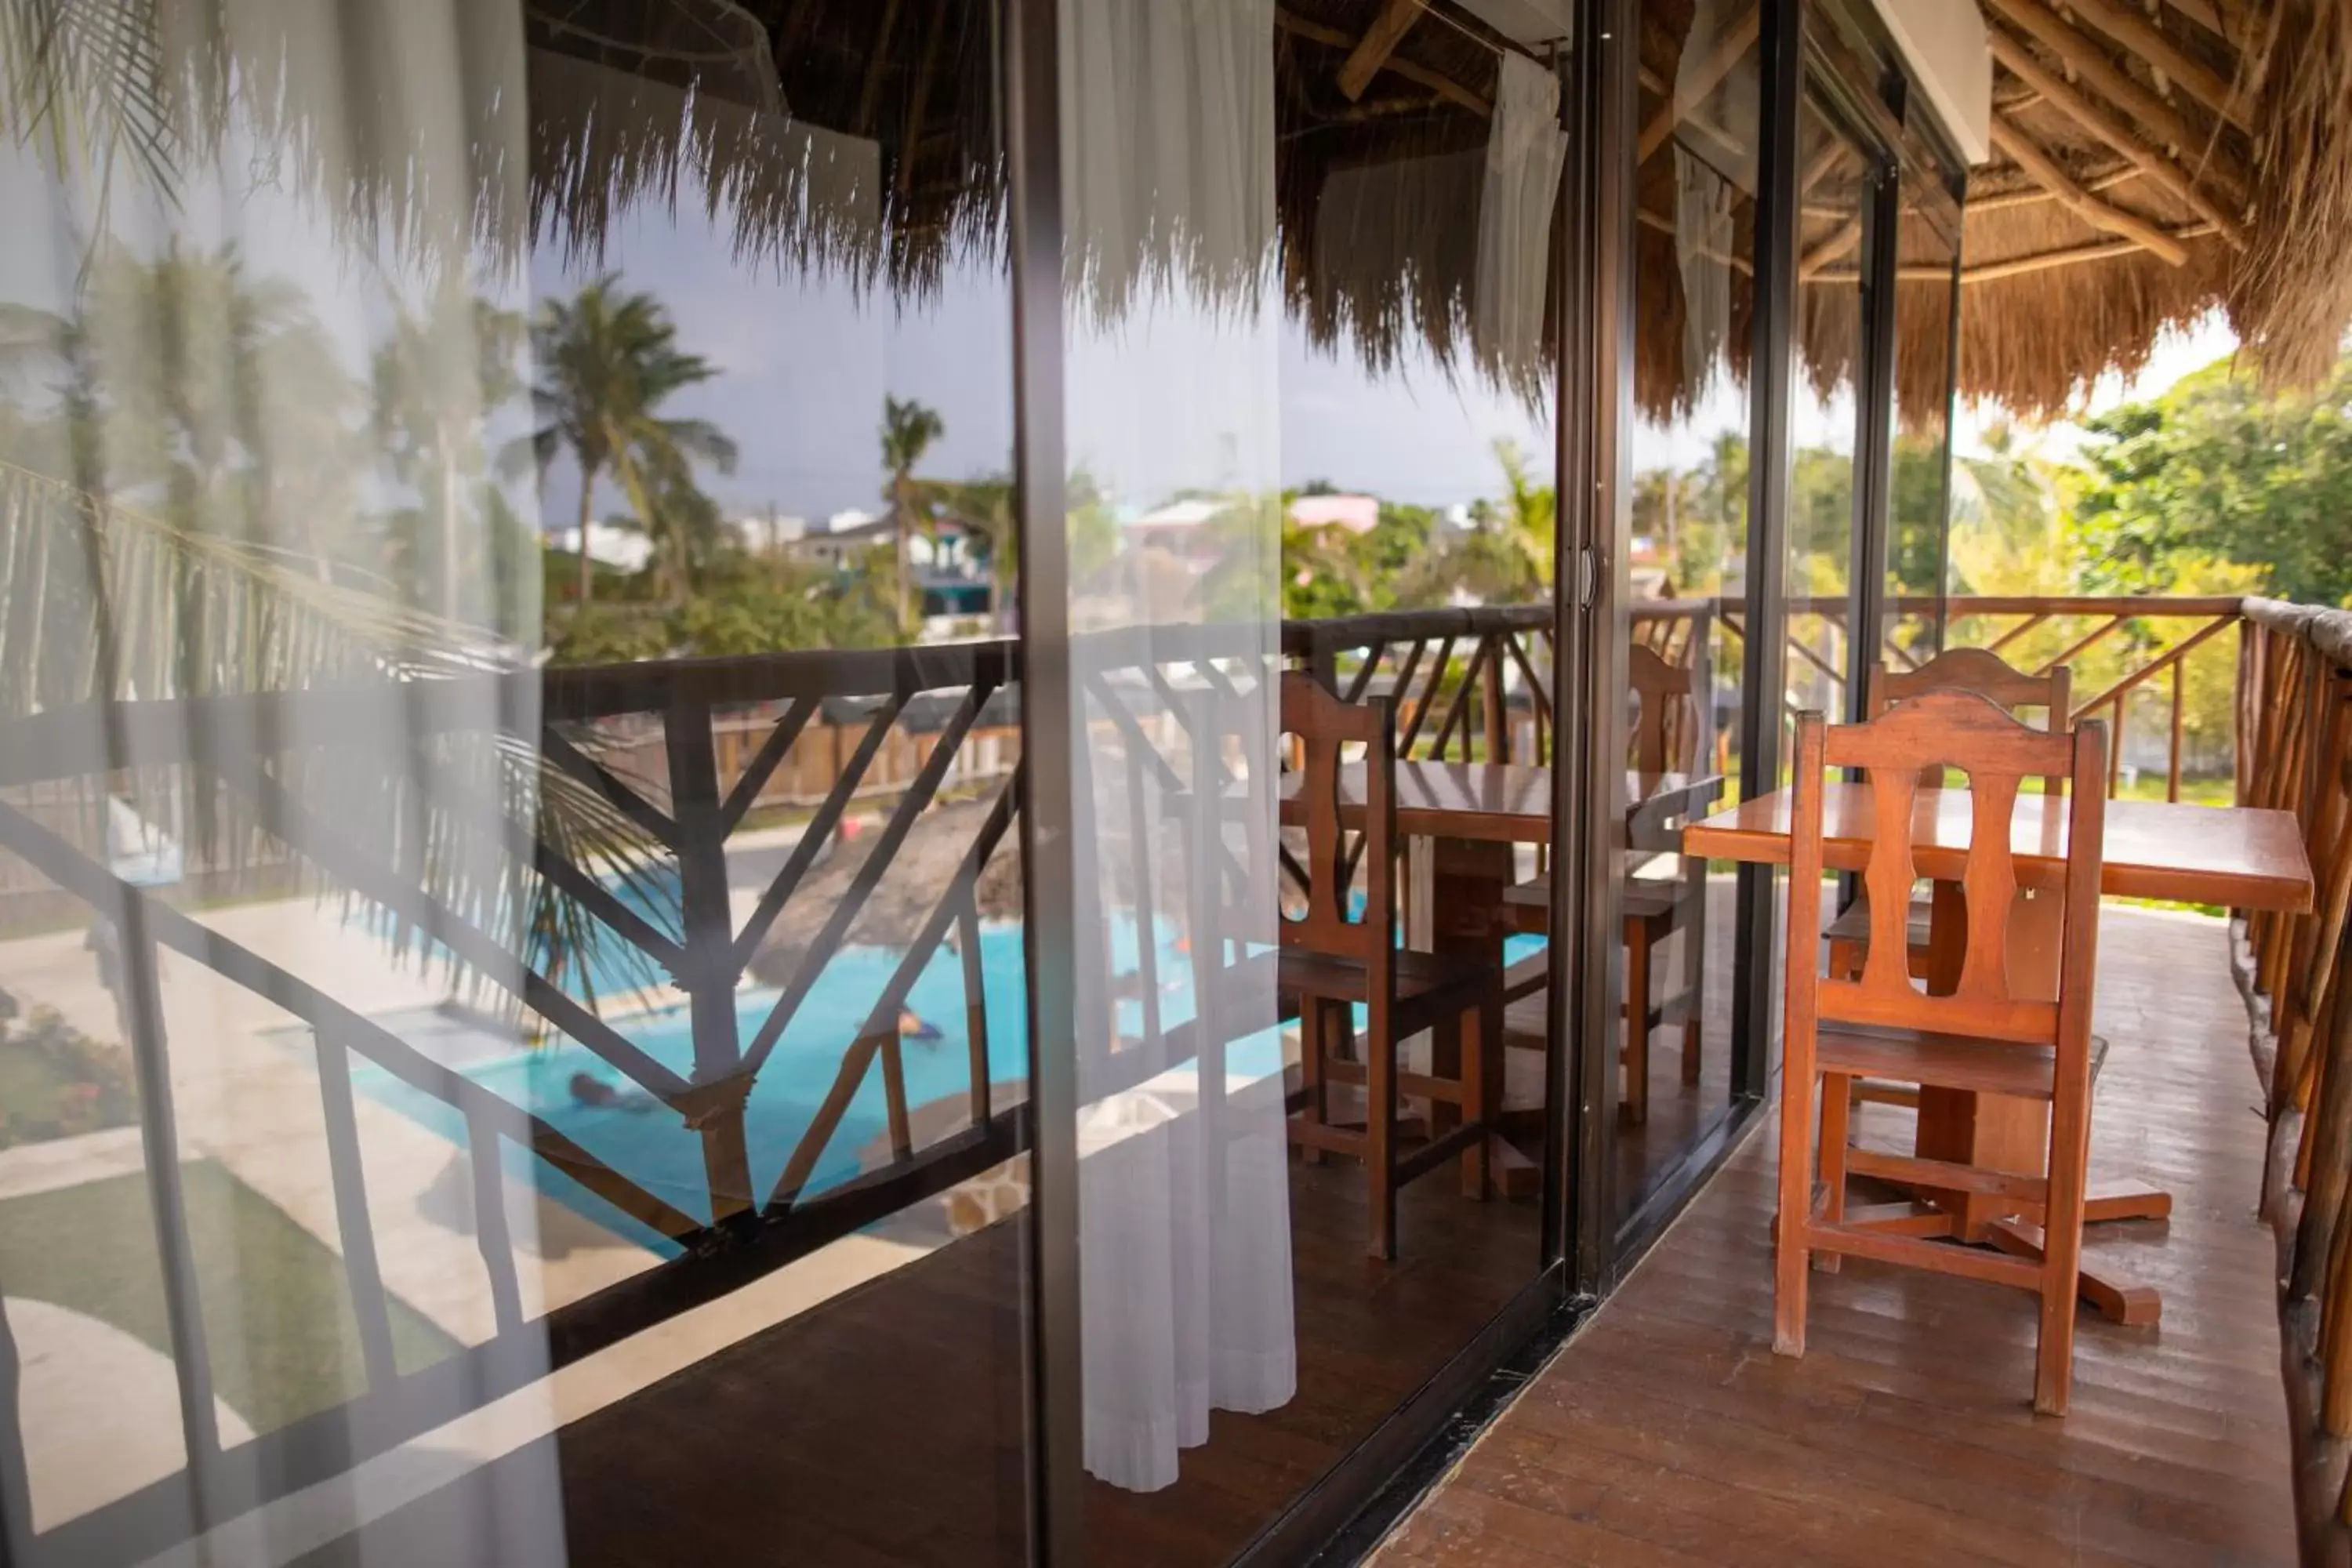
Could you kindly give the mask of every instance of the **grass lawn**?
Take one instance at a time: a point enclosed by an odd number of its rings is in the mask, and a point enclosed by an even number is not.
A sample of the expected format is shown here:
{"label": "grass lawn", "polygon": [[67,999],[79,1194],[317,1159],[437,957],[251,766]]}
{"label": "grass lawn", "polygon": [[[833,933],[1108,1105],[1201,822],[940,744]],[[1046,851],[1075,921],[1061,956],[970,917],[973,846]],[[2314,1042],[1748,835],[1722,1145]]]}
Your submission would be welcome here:
{"label": "grass lawn", "polygon": [[[217,1396],[259,1432],[353,1398],[366,1388],[354,1319],[341,1257],[214,1161],[183,1165],[183,1187]],[[169,1357],[170,1337],[144,1176],[133,1174],[0,1201],[0,1277],[7,1294],[65,1307],[119,1327]],[[432,1363],[460,1348],[435,1324],[395,1299],[388,1302],[396,1361],[404,1372]]]}

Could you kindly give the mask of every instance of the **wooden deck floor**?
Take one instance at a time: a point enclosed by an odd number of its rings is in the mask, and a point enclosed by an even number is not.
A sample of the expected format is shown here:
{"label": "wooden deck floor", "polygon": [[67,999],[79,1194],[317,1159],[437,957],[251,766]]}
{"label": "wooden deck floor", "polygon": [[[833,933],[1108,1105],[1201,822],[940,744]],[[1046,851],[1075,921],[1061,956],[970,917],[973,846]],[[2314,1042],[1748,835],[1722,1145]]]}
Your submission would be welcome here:
{"label": "wooden deck floor", "polygon": [[[2095,1179],[2137,1176],[2169,1186],[2177,1199],[2171,1221],[2095,1227],[2089,1256],[2163,1290],[2161,1326],[2126,1331],[2086,1312],[2078,1344],[2073,1413],[2062,1421],[2031,1415],[2033,1310],[2021,1292],[1847,1259],[1840,1275],[1814,1277],[1808,1356],[1793,1362],[1770,1353],[1770,1220],[1775,1152],[1768,1121],[1624,1284],[1383,1549],[1381,1567],[1601,1563],[2285,1563],[2294,1561],[2287,1448],[2272,1294],[2273,1242],[2253,1216],[2263,1142],[2241,1009],[2219,923],[2110,907],[2103,931],[2098,1025],[2113,1044],[2094,1110]],[[1864,1136],[1892,1144],[1905,1112],[1874,1112]]]}

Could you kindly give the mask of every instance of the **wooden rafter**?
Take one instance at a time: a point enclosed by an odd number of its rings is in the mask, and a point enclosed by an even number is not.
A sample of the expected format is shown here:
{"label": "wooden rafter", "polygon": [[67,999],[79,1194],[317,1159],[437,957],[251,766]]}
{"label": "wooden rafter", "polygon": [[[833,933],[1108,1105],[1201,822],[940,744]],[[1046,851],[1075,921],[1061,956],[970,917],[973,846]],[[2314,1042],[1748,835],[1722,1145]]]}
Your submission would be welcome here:
{"label": "wooden rafter", "polygon": [[1337,78],[1342,94],[1352,102],[1360,100],[1373,78],[1422,15],[1422,0],[1388,0],[1342,65]]}
{"label": "wooden rafter", "polygon": [[[2125,258],[2147,253],[2137,241],[2117,238],[1965,267],[1958,275],[1962,285],[1980,284],[2066,267]],[[1942,283],[1950,281],[1952,272],[1948,268],[1922,263],[1905,263],[1897,268],[1898,281]],[[2200,221],[2168,231],[2174,241],[2187,241],[2212,236],[2213,226]],[[1809,281],[1829,284],[1854,281],[1860,274],[1851,268],[1823,270]]]}
{"label": "wooden rafter", "polygon": [[[1991,6],[2057,57],[2078,86],[2099,97],[2151,133],[2159,145],[2185,160],[2203,161],[2211,149],[2212,137],[2111,58],[2097,40],[2072,26],[2041,0],[1990,0]],[[1996,58],[2001,58],[2001,44],[2019,47],[1996,27],[1991,32]]]}
{"label": "wooden rafter", "polygon": [[2130,51],[2176,88],[2244,131],[2252,131],[2244,106],[2238,101],[2231,82],[2222,74],[2189,54],[2162,32],[2148,16],[2113,0],[2067,0],[2067,6],[2074,17]]}
{"label": "wooden rafter", "polygon": [[2134,241],[2175,267],[2185,265],[2189,255],[2185,247],[2155,224],[2101,200],[2087,190],[2010,121],[1996,114],[1990,123],[1991,142],[2012,158],[2024,172],[2068,210],[2093,226]]}
{"label": "wooden rafter", "polygon": [[[1444,98],[1485,117],[1492,114],[1492,101],[1449,77],[1392,54],[1382,62],[1381,68],[1403,79],[1425,87]],[[1287,10],[1278,9],[1276,16],[1276,27],[1295,36],[1336,47],[1351,49],[1357,41],[1342,30],[1308,20]]]}
{"label": "wooden rafter", "polygon": [[[1970,214],[1998,211],[2042,204],[2055,199],[2052,192],[2037,184],[2015,190],[2003,190],[1983,195],[1976,194],[1978,180],[1972,179],[1969,196],[1964,209]],[[2126,163],[2079,182],[2085,191],[2097,195],[2141,176],[2142,172],[2137,164]],[[1997,175],[2004,171],[1992,171]]]}
{"label": "wooden rafter", "polygon": [[1752,5],[1717,40],[1707,56],[1704,57],[1687,82],[1681,82],[1642,130],[1637,146],[1637,162],[1645,162],[1672,136],[1677,124],[1720,84],[1759,38],[1759,16],[1756,6]]}
{"label": "wooden rafter", "polygon": [[2151,179],[2183,202],[2237,248],[2245,244],[2242,225],[2215,201],[2182,166],[2151,146],[2108,109],[2095,103],[2034,58],[2025,47],[1997,28],[1990,33],[1994,58],[2021,79],[2041,92],[2046,103],[2063,113],[2137,165]]}
{"label": "wooden rafter", "polygon": [[1800,282],[1808,281],[1822,274],[1829,266],[1853,249],[1862,238],[1864,227],[1862,216],[1857,212],[1829,235],[1803,253],[1800,259],[1798,276]]}
{"label": "wooden rafter", "polygon": [[888,61],[890,43],[900,8],[900,0],[886,0],[874,47],[861,90],[855,124],[856,133],[864,136],[870,134],[885,70]]}

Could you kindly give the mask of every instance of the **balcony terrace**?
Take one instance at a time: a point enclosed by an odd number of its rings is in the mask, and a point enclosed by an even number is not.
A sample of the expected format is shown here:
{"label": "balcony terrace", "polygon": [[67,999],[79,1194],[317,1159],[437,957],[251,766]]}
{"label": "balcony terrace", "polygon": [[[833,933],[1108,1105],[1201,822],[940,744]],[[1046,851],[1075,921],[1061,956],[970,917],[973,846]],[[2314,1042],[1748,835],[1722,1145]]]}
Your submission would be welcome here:
{"label": "balcony terrace", "polygon": [[[984,935],[1005,912],[988,869],[1018,818],[1017,646],[990,644],[533,675],[547,756],[653,834],[680,869],[677,931],[535,850],[656,972],[737,980],[782,930],[776,1021],[688,1005],[691,1079],[617,1031],[460,917],[275,787],[268,768],[221,775],[276,824],[297,890],[325,878],[436,933],[672,1126],[690,1158],[648,1168],[494,1092],[385,1013],[305,977],[303,957],[266,955],[245,910],[182,912],[110,874],[42,791],[101,762],[69,723],[38,720],[52,744],[11,748],[0,824],[20,909],[79,900],[155,944],[170,1058],[136,1030],[150,1098],[117,1165],[156,1187],[170,1348],[205,1358],[185,1194],[165,1173],[199,1156],[239,1170],[330,1248],[349,1284],[358,1380],[332,1405],[259,1430],[186,1419],[188,1462],[75,1501],[51,1462],[21,1472],[47,1549],[115,1552],[184,1532],[186,1486],[313,1543],[318,1562],[421,1560],[536,1488],[579,1562],[722,1560],[751,1540],[830,1562],[967,1562],[1018,1542],[1004,1482],[1022,1464],[1021,1295],[1031,1123],[1019,1058],[991,1047]],[[2161,1326],[2128,1329],[2084,1316],[2075,1413],[2036,1421],[2020,1400],[2032,1319],[1985,1285],[1902,1278],[1858,1262],[1818,1292],[1816,1348],[1795,1364],[1769,1354],[1770,1153],[1718,1047],[1691,1083],[1664,1051],[1651,1064],[1650,1116],[1612,1137],[1622,1213],[1679,1179],[1706,1186],[1622,1287],[1398,1533],[1391,1562],[1722,1559],[1766,1521],[1785,1561],[1861,1560],[1936,1526],[1937,1551],[2032,1563],[2060,1539],[2099,1561],[2272,1561],[2343,1552],[2338,1511],[2352,1401],[2341,1221],[2352,1116],[2352,985],[2335,984],[2346,930],[2349,620],[2261,601],[1951,600],[1946,626],[2018,656],[2032,635],[2077,662],[2112,640],[2118,670],[2077,711],[2168,715],[2143,792],[2225,792],[2298,812],[2323,882],[2317,913],[2228,922],[2211,911],[2108,908],[2098,1024],[2115,1046],[2096,1104],[2095,1168],[2169,1185],[2171,1220],[2101,1227],[2093,1247],[2162,1289]],[[1215,1438],[1165,1490],[1088,1484],[1087,1508],[1139,1563],[1231,1557],[1348,1457],[1399,1464],[1360,1436],[1499,1322],[1540,1243],[1534,1190],[1474,1212],[1442,1183],[1405,1189],[1402,1257],[1367,1263],[1353,1166],[1290,1164],[1297,1393],[1275,1411],[1215,1416]],[[1544,611],[1465,610],[1289,626],[1285,653],[1342,688],[1392,695],[1407,754],[1549,762],[1554,731]],[[896,955],[858,1025],[825,1036],[830,1091],[783,1120],[754,1092],[767,1050],[856,931]],[[1107,681],[1094,721],[1104,752],[1181,743],[1182,690],[1219,679],[1215,648]],[[943,1098],[893,1021],[924,977],[961,986],[971,1069]],[[255,719],[250,700],[197,700],[197,715],[127,704],[116,759],[168,769],[205,723]],[[2216,753],[2184,714],[2192,658],[2235,660],[2234,752]],[[479,702],[460,679],[383,695],[429,733],[530,708]],[[476,1220],[425,1240],[402,1213],[411,1173],[446,1163]],[[383,721],[365,703],[291,697],[259,705],[310,736]],[[1720,605],[1643,605],[1636,635],[1685,655]],[[1515,1052],[1506,1125],[1540,1147],[1540,1062]],[[1734,979],[1714,947],[1697,1005],[1708,1039],[1728,1036]],[[420,1302],[451,1337],[440,1360],[412,1367],[395,1340]],[[1801,645],[1825,679],[1851,666],[1832,605]],[[860,1481],[913,1458],[938,1484],[896,1505]],[[405,1116],[351,1089],[354,1071],[407,1085]],[[877,895],[899,858],[924,860],[919,900]],[[258,1013],[307,1028],[296,1058],[262,1044]],[[773,803],[801,820],[772,846],[741,824]],[[364,1500],[322,1510],[302,1492],[346,1475]],[[1142,1037],[1189,1028],[1139,986]],[[789,1410],[793,1441],[751,1447],[737,1436]],[[1894,1139],[1909,1111],[1869,1106],[1864,1142]],[[860,813],[866,858],[819,862]],[[279,1119],[267,1146],[244,1126],[266,1092]],[[310,1131],[288,1141],[282,1108],[308,1098]],[[829,1148],[845,1125],[866,1139],[848,1169]],[[45,999],[21,943],[8,984]],[[1724,930],[1733,886],[1717,874],[1706,900]],[[9,1346],[5,1382],[33,1375]]]}

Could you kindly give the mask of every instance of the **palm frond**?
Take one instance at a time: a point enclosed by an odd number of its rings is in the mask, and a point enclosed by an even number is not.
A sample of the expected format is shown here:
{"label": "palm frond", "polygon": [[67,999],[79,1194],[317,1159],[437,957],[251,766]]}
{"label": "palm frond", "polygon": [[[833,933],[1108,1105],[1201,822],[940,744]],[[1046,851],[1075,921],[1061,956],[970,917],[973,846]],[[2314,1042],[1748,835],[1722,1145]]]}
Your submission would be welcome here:
{"label": "palm frond", "polygon": [[[528,718],[485,710],[482,724],[364,746],[330,745],[299,733],[234,737],[255,754],[205,756],[220,737],[192,734],[192,765],[137,769],[133,805],[152,820],[189,825],[190,851],[230,874],[261,863],[277,845],[317,858],[319,823],[344,831],[341,841],[439,913],[419,921],[357,879],[320,864],[325,885],[385,910],[395,952],[427,955],[478,980],[480,968],[445,942],[444,916],[485,932],[519,963],[580,977],[623,974],[631,986],[652,979],[651,967],[538,868],[537,846],[611,883],[648,896],[664,878],[661,847],[611,804],[543,763]],[[247,541],[221,537],[91,497],[60,480],[0,461],[0,723],[73,705],[324,689],[351,690],[358,701],[408,683],[464,679],[515,668],[516,653],[479,628],[407,605],[393,594],[318,576],[301,558]],[[267,789],[282,790],[288,807],[275,808]]]}

